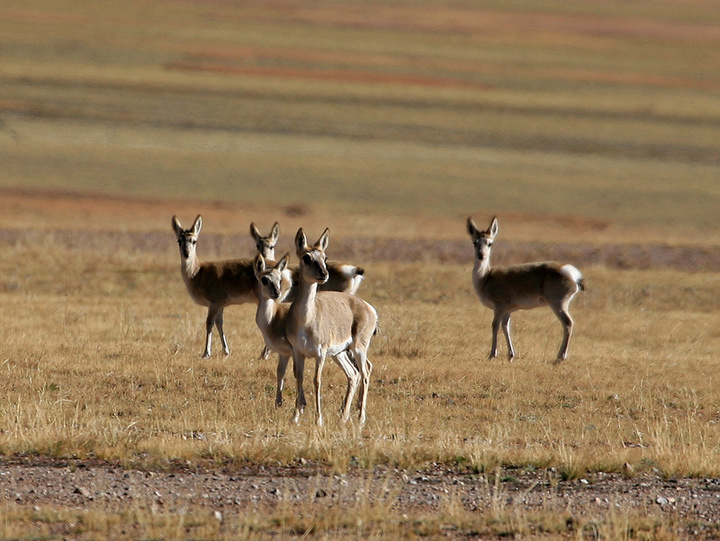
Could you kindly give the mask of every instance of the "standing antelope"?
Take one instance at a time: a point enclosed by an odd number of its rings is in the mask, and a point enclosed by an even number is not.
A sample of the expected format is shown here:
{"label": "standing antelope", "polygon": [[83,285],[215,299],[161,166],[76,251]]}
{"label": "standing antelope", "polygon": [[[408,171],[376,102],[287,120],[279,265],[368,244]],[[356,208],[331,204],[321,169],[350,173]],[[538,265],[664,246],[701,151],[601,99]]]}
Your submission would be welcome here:
{"label": "standing antelope", "polygon": [[497,334],[501,326],[507,342],[508,350],[508,357],[511,361],[515,355],[510,336],[510,320],[512,312],[522,309],[528,309],[548,305],[563,326],[564,336],[555,363],[565,360],[574,323],[568,311],[570,302],[578,291],[584,290],[584,281],[581,273],[577,268],[569,264],[563,265],[551,262],[545,262],[494,268],[490,269],[490,257],[491,249],[499,228],[496,216],[486,231],[479,231],[471,217],[467,221],[467,230],[472,239],[476,259],[473,271],[472,279],[475,290],[483,304],[494,311],[492,326],[492,343],[489,358],[495,358],[497,354]]}
{"label": "standing antelope", "polygon": [[197,304],[208,307],[208,313],[206,321],[206,339],[205,348],[202,356],[206,358],[211,356],[211,346],[212,329],[215,325],[220,335],[224,354],[228,356],[230,352],[223,328],[223,312],[225,307],[232,304],[241,304],[249,302],[257,302],[256,281],[251,260],[230,260],[200,263],[196,253],[197,240],[202,226],[202,217],[198,215],[191,228],[184,230],[175,215],[172,219],[172,226],[177,238],[181,260],[181,273],[189,294]]}
{"label": "standing antelope", "polygon": [[[286,337],[286,322],[290,304],[282,303],[290,288],[290,282],[286,270],[289,254],[286,254],[275,266],[268,267],[265,258],[259,253],[254,260],[254,270],[258,285],[258,308],[256,314],[256,322],[263,336],[267,350],[278,352],[276,404],[279,408],[283,403],[282,394],[285,373],[289,359],[292,354],[292,348]],[[338,355],[338,363],[342,368],[353,375],[352,379],[348,376],[348,390],[352,385],[353,379],[357,385],[358,372],[349,358],[347,352],[343,352]],[[304,409],[306,402],[303,390],[301,386],[298,390],[298,397],[300,408]]]}
{"label": "standing antelope", "polygon": [[[326,264],[329,275],[328,280],[324,283],[319,285],[320,291],[337,291],[346,292],[352,294],[356,293],[364,278],[364,269],[360,267],[353,265],[336,261],[327,261]],[[254,223],[251,223],[250,230],[251,235],[255,241],[258,253],[263,255],[266,260],[275,260],[275,248],[279,235],[279,224],[275,222],[269,236],[262,236]],[[299,282],[298,269],[293,269],[294,284]],[[293,294],[289,296],[292,298]]]}
{"label": "standing antelope", "polygon": [[[372,366],[367,358],[367,350],[377,327],[377,313],[371,305],[358,297],[349,293],[329,291],[318,292],[318,285],[327,282],[329,277],[325,252],[327,248],[329,229],[325,230],[314,246],[310,247],[303,230],[299,228],[295,240],[296,253],[300,261],[299,271],[300,280],[298,293],[288,312],[286,326],[286,338],[291,343],[298,396],[301,392],[305,357],[313,357],[316,361],[314,384],[318,427],[323,425],[320,393],[324,363],[328,355],[336,359],[348,376],[349,384],[343,411],[343,420],[348,421],[352,399],[357,387],[359,370],[360,382],[359,419],[362,424],[366,419],[366,404],[370,373]],[[345,362],[342,355],[345,351],[353,355],[354,364]],[[297,421],[302,410],[301,404],[297,401],[294,420]],[[352,377],[350,368],[355,371],[354,381],[350,381]]]}
{"label": "standing antelope", "polygon": [[[287,315],[290,305],[282,302],[289,292],[290,284],[282,278],[287,266],[289,253],[285,255],[278,263],[271,267],[267,268],[265,257],[259,253],[254,260],[254,272],[257,280],[258,294],[258,308],[256,314],[256,323],[263,336],[265,344],[264,355],[273,350],[278,353],[276,399],[276,407],[282,406],[282,392],[284,384],[284,378],[289,359],[292,354],[292,348],[286,338],[285,327]],[[306,404],[304,394],[297,398],[303,408]]]}

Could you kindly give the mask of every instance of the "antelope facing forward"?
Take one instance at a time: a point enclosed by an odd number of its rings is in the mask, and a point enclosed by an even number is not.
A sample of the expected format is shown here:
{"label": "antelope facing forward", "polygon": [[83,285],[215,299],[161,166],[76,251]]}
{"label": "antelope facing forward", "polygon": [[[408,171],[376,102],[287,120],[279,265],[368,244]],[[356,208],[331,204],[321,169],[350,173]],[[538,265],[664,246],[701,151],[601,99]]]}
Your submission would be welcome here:
{"label": "antelope facing forward", "polygon": [[[329,275],[328,280],[324,283],[319,285],[319,290],[324,291],[337,291],[346,292],[352,294],[356,293],[364,278],[364,269],[355,265],[329,260],[326,264]],[[275,261],[275,247],[277,243],[280,231],[279,225],[276,221],[272,228],[271,233],[267,236],[262,236],[255,224],[251,222],[250,229],[251,235],[255,241],[258,252],[267,260]],[[292,270],[294,284],[299,284],[299,279],[298,268]],[[294,298],[294,293],[290,293],[289,299]]]}
{"label": "antelope facing forward", "polygon": [[[267,350],[278,352],[276,406],[282,406],[282,393],[284,382],[284,377],[289,359],[292,354],[292,348],[286,337],[286,323],[290,305],[282,302],[289,291],[289,281],[286,275],[286,270],[289,254],[286,254],[275,266],[268,267],[265,258],[259,253],[254,260],[254,269],[258,284],[258,308],[256,314],[256,322],[263,336]],[[347,352],[343,352],[338,355],[337,361],[346,373],[351,375],[355,386],[357,385],[358,372],[349,358]],[[298,393],[298,401],[301,410],[305,407],[306,403],[303,389],[299,386]],[[352,385],[350,376],[348,378],[348,389]]]}
{"label": "antelope facing forward", "polygon": [[191,228],[184,230],[175,215],[172,219],[172,226],[177,238],[181,260],[181,273],[189,294],[197,304],[208,307],[208,313],[206,321],[206,339],[205,348],[202,356],[206,358],[211,356],[211,339],[213,326],[217,327],[221,340],[224,354],[229,355],[230,351],[223,330],[223,312],[225,307],[232,304],[241,304],[249,302],[257,302],[257,294],[256,281],[251,260],[230,260],[200,263],[196,253],[197,240],[202,226],[202,217],[198,215]]}
{"label": "antelope facing forward", "polygon": [[[259,253],[254,260],[254,272],[257,280],[258,294],[258,308],[256,314],[256,323],[263,336],[265,344],[265,354],[270,351],[278,352],[276,399],[276,407],[282,406],[282,394],[284,383],[284,378],[289,359],[292,354],[292,348],[286,338],[285,328],[287,316],[290,305],[282,302],[289,292],[290,284],[282,279],[287,266],[289,254],[286,254],[275,266],[267,267],[265,257]],[[297,398],[303,409],[306,404],[304,394]]]}
{"label": "antelope facing forward", "polygon": [[494,268],[490,269],[490,255],[492,246],[499,229],[496,216],[486,231],[479,231],[471,217],[467,221],[467,228],[475,249],[475,262],[472,279],[475,290],[483,304],[494,311],[492,326],[492,343],[489,358],[497,357],[497,334],[501,326],[508,345],[508,357],[511,361],[515,355],[510,336],[510,320],[512,312],[523,309],[528,309],[548,305],[563,325],[564,336],[555,363],[565,360],[574,323],[568,311],[570,302],[578,291],[584,290],[584,283],[582,275],[578,269],[569,264],[563,265],[551,262],[545,262]]}
{"label": "antelope facing forward", "polygon": [[[371,305],[358,297],[349,293],[328,291],[318,292],[318,285],[327,282],[329,276],[325,253],[328,243],[328,232],[327,228],[313,247],[309,247],[304,231],[299,228],[295,240],[296,252],[300,262],[299,270],[300,280],[298,293],[289,310],[286,325],[286,336],[292,347],[298,396],[300,398],[305,357],[312,357],[316,359],[314,383],[317,419],[317,425],[322,426],[323,422],[320,393],[323,367],[327,356],[333,357],[341,366],[348,377],[349,384],[344,404],[343,420],[348,421],[352,398],[360,382],[359,420],[364,424],[366,417],[366,404],[370,373],[372,366],[367,358],[367,350],[377,327],[377,313]],[[303,407],[297,401],[294,420],[298,420]],[[346,362],[343,352],[351,352],[355,364]],[[356,373],[352,382],[352,373],[353,369]],[[358,368],[361,381],[358,383]]]}

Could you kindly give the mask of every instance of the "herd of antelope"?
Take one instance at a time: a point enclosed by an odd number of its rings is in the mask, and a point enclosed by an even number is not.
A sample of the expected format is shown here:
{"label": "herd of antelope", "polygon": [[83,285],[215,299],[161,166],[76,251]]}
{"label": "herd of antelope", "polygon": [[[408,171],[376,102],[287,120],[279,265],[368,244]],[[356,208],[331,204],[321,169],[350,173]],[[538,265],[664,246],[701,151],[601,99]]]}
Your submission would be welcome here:
{"label": "herd of antelope", "polygon": [[[258,249],[254,260],[240,259],[200,263],[196,253],[198,239],[202,226],[202,217],[198,216],[190,229],[184,229],[176,217],[171,218],[180,251],[182,276],[189,294],[196,303],[208,308],[204,357],[210,357],[213,327],[217,328],[225,356],[230,353],[223,327],[223,313],[226,306],[251,302],[257,304],[256,323],[264,338],[263,357],[274,351],[278,356],[276,398],[276,406],[281,406],[285,372],[291,356],[297,389],[293,421],[297,423],[306,403],[303,387],[304,364],[307,357],[315,359],[314,387],[317,425],[322,426],[321,394],[322,372],[328,355],[340,366],[348,380],[342,415],[344,421],[349,420],[353,399],[359,388],[359,421],[365,423],[367,397],[372,364],[366,356],[371,340],[378,330],[378,317],[375,308],[355,294],[364,278],[364,270],[354,265],[327,260],[328,228],[312,246],[301,227],[295,236],[295,248],[299,266],[289,267],[289,253],[276,261],[275,248],[280,232],[276,222],[268,236],[263,236],[253,223],[249,229]],[[583,276],[575,266],[546,262],[490,268],[491,249],[499,229],[497,218],[493,218],[487,230],[478,229],[471,217],[467,219],[467,229],[475,250],[475,262],[472,274],[472,283],[481,303],[493,310],[491,359],[497,356],[497,335],[501,327],[506,340],[509,360],[516,356],[510,337],[510,320],[512,312],[548,305],[563,326],[563,338],[555,363],[565,360],[574,324],[568,310],[573,297],[584,288]]]}

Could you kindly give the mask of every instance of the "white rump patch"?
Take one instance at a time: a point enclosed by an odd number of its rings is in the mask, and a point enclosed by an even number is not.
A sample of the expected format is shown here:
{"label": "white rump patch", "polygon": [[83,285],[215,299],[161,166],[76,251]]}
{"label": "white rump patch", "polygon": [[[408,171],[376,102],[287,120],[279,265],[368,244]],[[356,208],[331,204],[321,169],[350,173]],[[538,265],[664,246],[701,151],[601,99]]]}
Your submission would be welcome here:
{"label": "white rump patch", "polygon": [[354,295],[357,291],[365,276],[361,275],[356,275],[352,280],[352,284],[350,290],[348,291],[349,293]]}
{"label": "white rump patch", "polygon": [[568,276],[577,283],[582,279],[582,274],[577,268],[572,265],[567,264],[562,267],[561,271]]}
{"label": "white rump patch", "polygon": [[347,292],[354,295],[357,291],[361,284],[365,276],[357,273],[357,267],[353,265],[345,264],[340,266],[338,270],[345,278],[349,280],[350,286],[347,290]]}
{"label": "white rump patch", "polygon": [[353,278],[353,275],[354,277],[356,271],[356,267],[352,265],[344,264],[340,266],[339,270],[342,275],[349,279]]}

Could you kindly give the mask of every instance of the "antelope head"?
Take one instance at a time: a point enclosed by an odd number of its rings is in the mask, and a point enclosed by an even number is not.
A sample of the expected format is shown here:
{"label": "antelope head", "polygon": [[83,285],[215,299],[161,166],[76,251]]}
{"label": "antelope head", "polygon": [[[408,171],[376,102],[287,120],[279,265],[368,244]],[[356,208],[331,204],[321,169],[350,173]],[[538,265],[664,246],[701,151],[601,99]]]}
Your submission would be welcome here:
{"label": "antelope head", "polygon": [[257,255],[254,262],[254,272],[264,295],[273,300],[282,301],[288,293],[289,289],[283,278],[283,274],[288,265],[289,254],[286,253],[284,257],[272,267],[267,267],[266,261],[262,254]]}
{"label": "antelope head", "polygon": [[329,229],[326,229],[315,244],[311,247],[308,245],[307,238],[302,228],[298,230],[295,240],[297,258],[300,260],[300,266],[301,276],[311,282],[322,284],[328,281],[329,275],[326,262],[327,258],[325,251],[328,245],[328,239]]}
{"label": "antelope head", "polygon": [[197,241],[202,225],[202,218],[199,214],[190,229],[183,229],[178,219],[174,215],[172,219],[172,224],[177,240],[182,258],[185,260],[195,258]]}
{"label": "antelope head", "polygon": [[250,224],[250,231],[251,235],[255,241],[258,253],[263,255],[264,258],[274,260],[275,256],[275,249],[278,239],[280,231],[279,224],[275,222],[270,234],[267,236],[262,236],[260,232],[253,222]]}
{"label": "antelope head", "polygon": [[467,230],[472,240],[474,246],[476,258],[481,262],[489,260],[491,250],[495,237],[499,231],[498,221],[496,217],[493,218],[490,225],[486,230],[482,231],[479,230],[470,216],[467,221]]}

